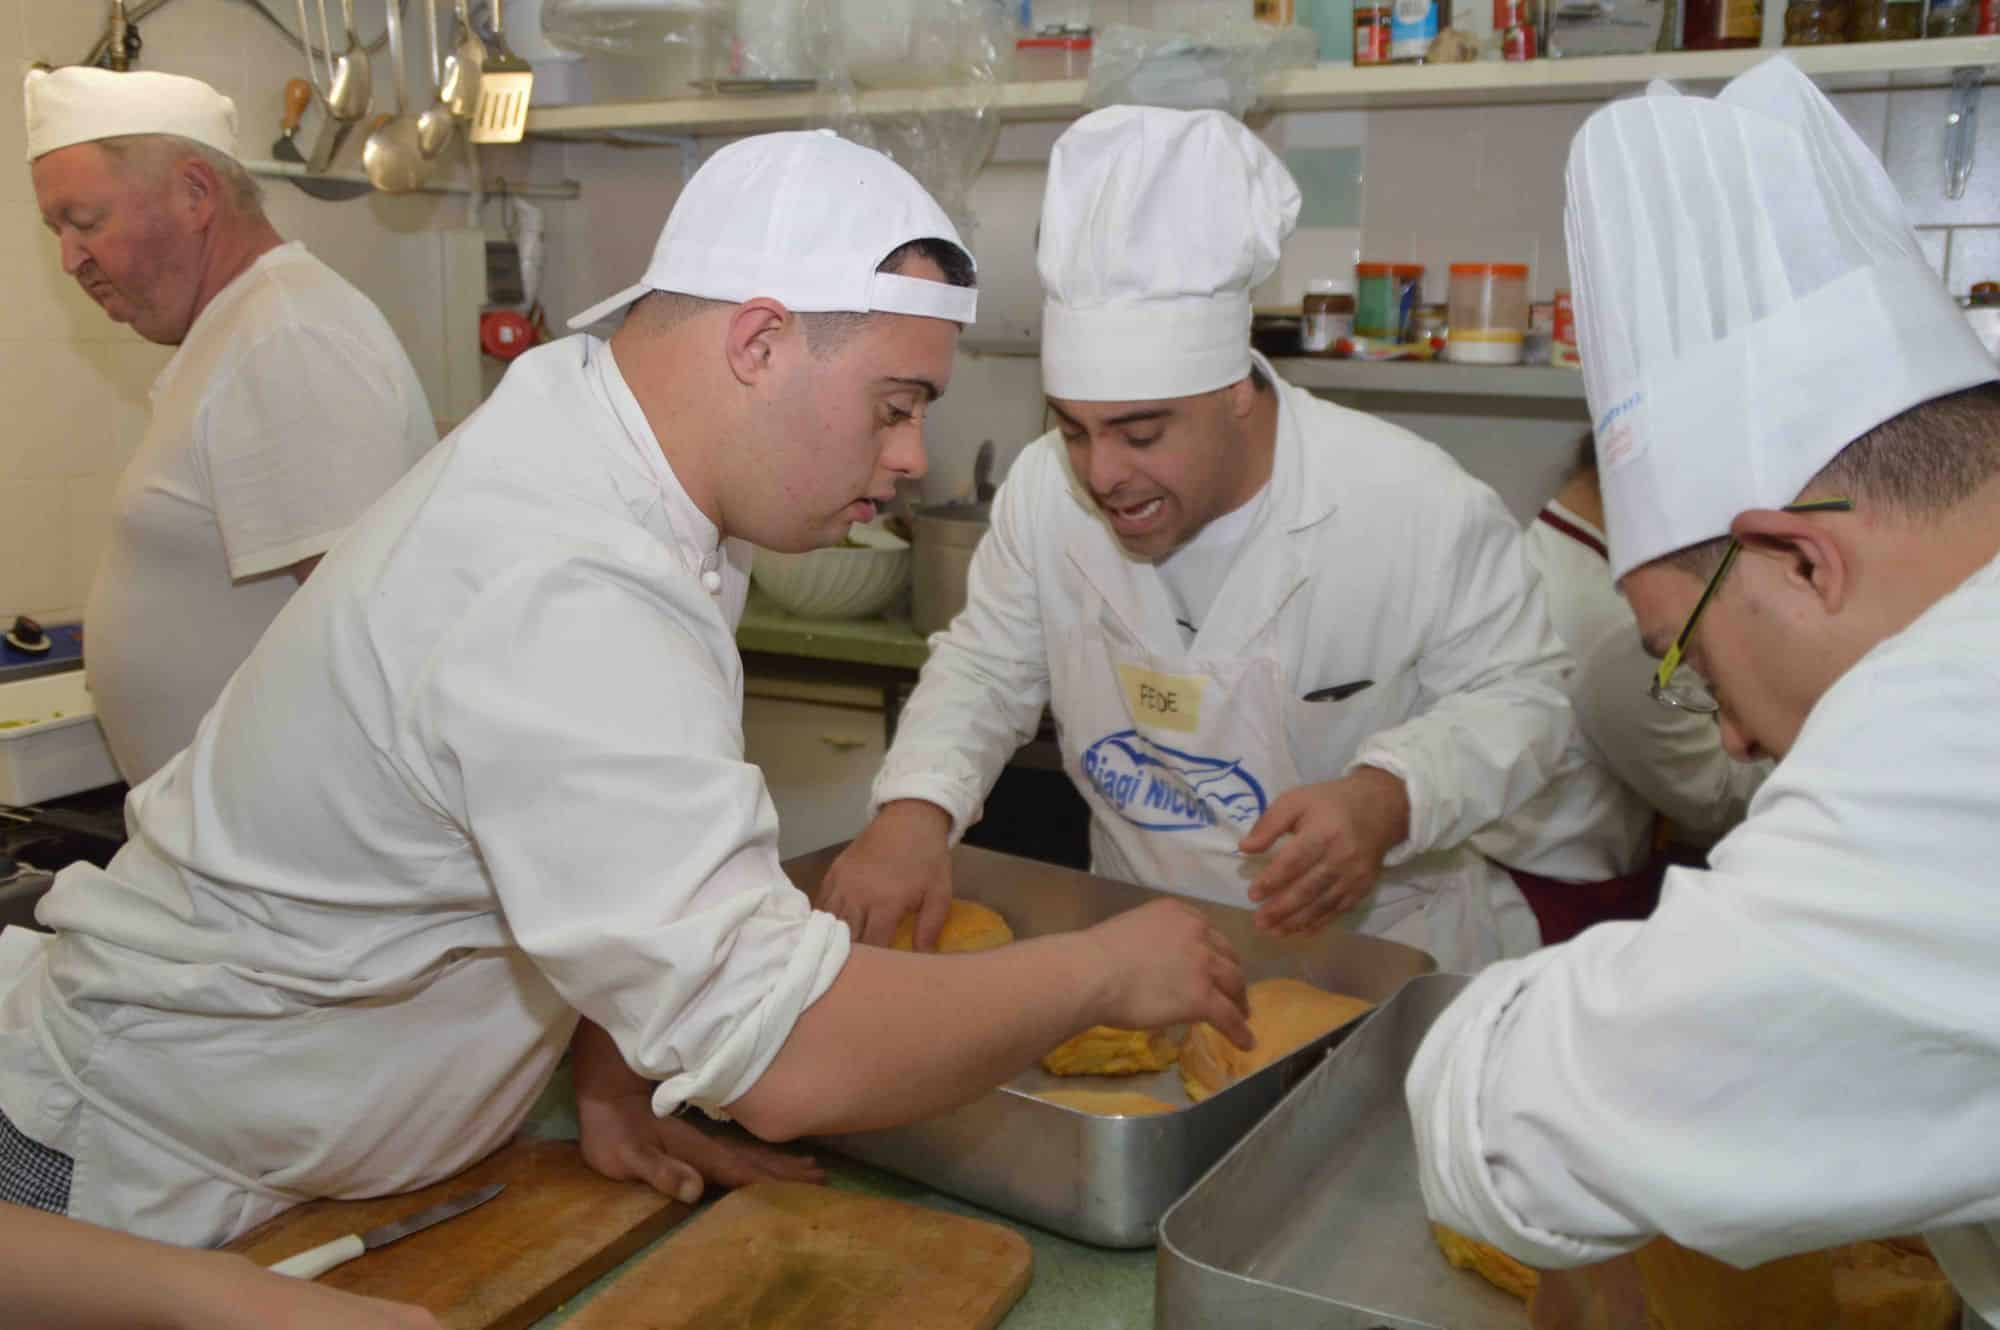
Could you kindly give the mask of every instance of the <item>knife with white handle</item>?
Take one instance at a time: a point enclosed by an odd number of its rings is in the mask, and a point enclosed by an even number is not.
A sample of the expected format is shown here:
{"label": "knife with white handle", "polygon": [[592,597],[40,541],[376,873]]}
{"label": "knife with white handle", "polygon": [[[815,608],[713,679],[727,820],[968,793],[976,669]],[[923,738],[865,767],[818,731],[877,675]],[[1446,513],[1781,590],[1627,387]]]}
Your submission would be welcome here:
{"label": "knife with white handle", "polygon": [[313,1279],[369,1250],[376,1249],[464,1213],[486,1202],[504,1190],[505,1183],[496,1183],[449,1199],[398,1221],[357,1234],[346,1235],[278,1262],[269,1267],[272,1272],[304,1279]]}

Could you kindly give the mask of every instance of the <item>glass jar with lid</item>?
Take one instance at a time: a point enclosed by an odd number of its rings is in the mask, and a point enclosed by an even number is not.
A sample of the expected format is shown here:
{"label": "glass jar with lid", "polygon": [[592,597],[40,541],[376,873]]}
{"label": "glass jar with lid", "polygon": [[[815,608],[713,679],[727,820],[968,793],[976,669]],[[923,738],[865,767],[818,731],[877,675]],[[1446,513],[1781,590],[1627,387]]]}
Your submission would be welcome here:
{"label": "glass jar with lid", "polygon": [[1302,305],[1300,348],[1304,354],[1333,356],[1343,354],[1341,347],[1354,331],[1356,303],[1353,282],[1329,277],[1310,279]]}
{"label": "glass jar with lid", "polygon": [[1976,35],[1979,23],[1979,7],[1970,0],[1931,0],[1924,21],[1924,36],[1928,38],[1950,37]]}
{"label": "glass jar with lid", "polygon": [[1401,343],[1409,339],[1415,308],[1419,302],[1424,265],[1375,262],[1361,262],[1356,265],[1356,302],[1354,333],[1359,336]]}
{"label": "glass jar with lid", "polygon": [[1849,0],[1790,0],[1785,9],[1783,45],[1790,46],[1841,44],[1847,41],[1851,19]]}
{"label": "glass jar with lid", "polygon": [[1916,39],[1922,35],[1924,0],[1853,0],[1848,39],[1853,42],[1866,42]]}
{"label": "glass jar with lid", "polygon": [[1444,358],[1454,362],[1482,364],[1520,364],[1529,317],[1528,268],[1525,264],[1491,263],[1454,263],[1450,267],[1449,330]]}

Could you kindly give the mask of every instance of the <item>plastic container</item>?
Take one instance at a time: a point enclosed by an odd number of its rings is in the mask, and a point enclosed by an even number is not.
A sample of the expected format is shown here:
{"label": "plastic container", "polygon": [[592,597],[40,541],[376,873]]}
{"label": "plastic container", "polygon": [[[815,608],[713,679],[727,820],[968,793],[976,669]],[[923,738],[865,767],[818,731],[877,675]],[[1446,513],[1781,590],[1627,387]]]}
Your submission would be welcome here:
{"label": "plastic container", "polygon": [[1327,355],[1341,354],[1337,349],[1354,332],[1356,301],[1352,282],[1334,278],[1310,279],[1301,309],[1300,351],[1304,354]]}
{"label": "plastic container", "polygon": [[94,711],[81,669],[0,685],[0,804],[27,805],[115,783],[119,778]]}
{"label": "plastic container", "polygon": [[1356,301],[1354,335],[1402,343],[1409,340],[1416,306],[1421,300],[1420,291],[1424,265],[1364,262],[1355,266]]}
{"label": "plastic container", "polygon": [[1460,263],[1451,265],[1449,312],[1450,326],[1445,358],[1453,362],[1495,365],[1521,363],[1529,319],[1528,266],[1521,264]]}
{"label": "plastic container", "polygon": [[1440,0],[1393,0],[1391,7],[1390,58],[1391,63],[1419,63],[1425,60],[1440,31],[1446,24],[1446,16]]}
{"label": "plastic container", "polygon": [[1089,71],[1093,41],[1090,31],[1047,32],[1016,40],[1012,78],[1018,81],[1038,81],[1086,78]]}

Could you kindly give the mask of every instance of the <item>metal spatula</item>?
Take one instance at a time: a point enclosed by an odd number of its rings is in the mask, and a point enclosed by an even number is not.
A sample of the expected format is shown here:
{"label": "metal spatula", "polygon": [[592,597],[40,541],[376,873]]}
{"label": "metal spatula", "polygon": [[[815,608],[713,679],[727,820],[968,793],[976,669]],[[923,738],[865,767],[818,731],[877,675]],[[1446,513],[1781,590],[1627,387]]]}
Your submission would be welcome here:
{"label": "metal spatula", "polygon": [[494,43],[487,51],[480,73],[477,102],[470,125],[470,138],[473,143],[515,143],[522,138],[531,98],[534,71],[528,63],[509,49],[504,38],[502,11],[505,0],[492,0]]}

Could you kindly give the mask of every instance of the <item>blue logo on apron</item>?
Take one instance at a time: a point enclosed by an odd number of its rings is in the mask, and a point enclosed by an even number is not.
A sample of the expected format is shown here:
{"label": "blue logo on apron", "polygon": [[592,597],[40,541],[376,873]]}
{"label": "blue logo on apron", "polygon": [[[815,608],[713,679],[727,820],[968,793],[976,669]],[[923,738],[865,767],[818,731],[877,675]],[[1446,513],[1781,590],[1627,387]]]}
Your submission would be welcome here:
{"label": "blue logo on apron", "polygon": [[1264,813],[1268,803],[1262,785],[1235,760],[1189,754],[1158,743],[1130,728],[1101,737],[1082,754],[1082,771],[1092,787],[1121,818],[1138,827],[1163,831],[1196,830],[1225,823],[1244,832]]}

